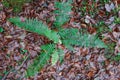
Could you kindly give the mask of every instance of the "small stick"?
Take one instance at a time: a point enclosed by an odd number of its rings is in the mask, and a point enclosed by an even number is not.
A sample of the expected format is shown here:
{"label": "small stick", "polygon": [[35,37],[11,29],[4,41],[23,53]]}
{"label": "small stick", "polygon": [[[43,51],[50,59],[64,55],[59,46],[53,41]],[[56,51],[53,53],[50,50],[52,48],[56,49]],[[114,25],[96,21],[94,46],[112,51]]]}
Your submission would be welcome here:
{"label": "small stick", "polygon": [[2,80],[6,80],[6,78],[11,71],[15,69],[12,68],[11,70],[6,73],[2,79]]}
{"label": "small stick", "polygon": [[28,58],[29,58],[30,54],[29,54],[22,63],[17,69],[18,70],[22,67]]}

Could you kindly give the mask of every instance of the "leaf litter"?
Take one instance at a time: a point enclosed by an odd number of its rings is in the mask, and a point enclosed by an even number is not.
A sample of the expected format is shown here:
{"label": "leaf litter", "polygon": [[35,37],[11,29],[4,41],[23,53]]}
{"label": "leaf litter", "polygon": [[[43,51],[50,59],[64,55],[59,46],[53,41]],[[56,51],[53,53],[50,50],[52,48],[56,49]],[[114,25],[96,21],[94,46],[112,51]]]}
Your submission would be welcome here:
{"label": "leaf litter", "polygon": [[[72,16],[69,22],[64,25],[63,27],[67,27],[67,28],[71,27],[75,27],[79,29],[83,28],[88,30],[91,34],[96,34],[99,27],[105,27],[104,25],[98,26],[97,23],[103,20],[107,26],[112,31],[107,31],[102,33],[101,35],[105,35],[104,36],[103,40],[107,43],[113,43],[114,41],[115,45],[109,49],[114,49],[114,52],[109,52],[109,50],[108,50],[93,48],[74,47],[75,51],[70,51],[65,48],[61,46],[64,50],[65,55],[63,64],[60,64],[59,61],[56,65],[50,66],[49,64],[44,67],[40,72],[33,77],[28,78],[28,79],[23,76],[25,76],[25,72],[28,66],[33,60],[40,52],[40,46],[49,42],[51,42],[49,40],[42,36],[40,36],[36,34],[28,32],[18,28],[7,21],[7,18],[15,16],[11,9],[2,8],[4,7],[0,1],[0,26],[4,31],[0,32],[0,79],[5,80],[10,79],[15,80],[19,79],[24,80],[34,80],[32,79],[39,80],[109,80],[107,79],[114,80],[119,80],[120,78],[120,66],[119,62],[113,61],[112,62],[110,58],[105,57],[106,53],[108,55],[113,55],[110,57],[113,57],[117,55],[120,51],[120,38],[119,40],[120,35],[120,31],[119,24],[115,23],[115,18],[117,13],[117,16],[120,16],[120,11],[117,11],[115,15],[113,12],[116,8],[116,2],[109,1],[108,3],[104,3],[100,2],[102,0],[97,0],[96,4],[95,2],[98,12],[91,12],[96,14],[93,16],[91,16],[89,11],[93,11],[92,10],[86,9],[87,10],[83,12],[78,9],[82,8],[82,3],[84,3],[84,0],[72,0],[74,1],[73,5],[73,9]],[[55,15],[51,13],[54,9],[55,11],[54,2],[57,0],[34,0],[33,2],[24,4],[23,9],[19,14],[19,16],[23,17],[36,18],[43,21],[43,22],[49,25],[50,28],[54,20]],[[26,51],[23,55],[21,52],[21,48],[28,51]],[[88,1],[89,5],[92,5],[93,1],[89,0]],[[117,4],[118,6],[119,4],[119,0]],[[94,25],[97,25],[97,27],[94,27]],[[47,22],[49,18],[49,22],[47,23]]]}

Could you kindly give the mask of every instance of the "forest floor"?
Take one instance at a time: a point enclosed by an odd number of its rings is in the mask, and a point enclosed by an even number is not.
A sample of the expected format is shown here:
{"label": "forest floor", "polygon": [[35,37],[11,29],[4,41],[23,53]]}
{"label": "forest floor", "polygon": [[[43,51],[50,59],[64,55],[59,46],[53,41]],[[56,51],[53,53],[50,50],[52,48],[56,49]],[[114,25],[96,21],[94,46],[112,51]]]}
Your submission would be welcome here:
{"label": "forest floor", "polygon": [[[81,28],[86,28],[90,34],[94,34],[99,33],[99,36],[100,34],[102,40],[109,46],[108,50],[104,49],[94,48],[78,47],[74,47],[75,51],[70,51],[66,49],[64,50],[65,54],[64,61],[61,65],[58,62],[56,65],[52,66],[49,64],[45,65],[45,66],[38,74],[33,77],[27,78],[24,77],[27,67],[40,52],[40,46],[47,43],[48,41],[46,38],[37,34],[30,32],[24,30],[19,28],[8,21],[8,18],[17,16],[29,18],[36,18],[43,21],[46,25],[47,24],[50,28],[54,20],[55,15],[51,13],[54,9],[55,11],[54,2],[57,0],[34,0],[33,2],[29,3],[25,3],[21,12],[15,14],[11,8],[7,9],[5,8],[1,2],[0,3],[0,80],[120,80],[120,27],[120,12],[119,1],[118,3],[114,1],[106,0],[95,0],[98,2],[94,3],[93,4],[93,0],[73,0],[73,2],[72,6],[73,6],[71,14],[70,21],[66,23],[63,27],[67,28],[72,27],[80,29]],[[109,2],[104,2],[104,1],[108,1]],[[86,3],[86,5],[82,4]],[[48,21],[49,18],[49,23]]]}

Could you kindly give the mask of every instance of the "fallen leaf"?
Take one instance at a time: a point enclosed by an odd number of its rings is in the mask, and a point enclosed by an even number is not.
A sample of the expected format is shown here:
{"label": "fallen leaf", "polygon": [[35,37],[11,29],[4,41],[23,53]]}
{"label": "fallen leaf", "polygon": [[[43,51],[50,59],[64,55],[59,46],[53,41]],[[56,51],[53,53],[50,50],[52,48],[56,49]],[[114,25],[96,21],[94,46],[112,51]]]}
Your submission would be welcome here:
{"label": "fallen leaf", "polygon": [[88,72],[87,76],[90,78],[93,77],[94,74],[93,71],[89,71],[91,72]]}

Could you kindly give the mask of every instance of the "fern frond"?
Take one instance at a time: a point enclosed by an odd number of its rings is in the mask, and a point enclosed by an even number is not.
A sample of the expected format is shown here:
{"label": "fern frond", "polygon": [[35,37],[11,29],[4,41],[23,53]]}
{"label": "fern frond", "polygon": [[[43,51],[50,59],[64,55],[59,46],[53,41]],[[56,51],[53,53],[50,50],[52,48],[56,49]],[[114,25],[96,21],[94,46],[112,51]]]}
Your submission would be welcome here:
{"label": "fern frond", "polygon": [[105,42],[102,42],[99,38],[94,35],[86,34],[87,33],[84,34],[79,32],[79,30],[74,28],[69,28],[71,29],[64,29],[59,32],[59,34],[61,37],[62,42],[65,46],[70,47],[74,45],[77,46],[91,47],[106,48],[107,46],[103,43]]}
{"label": "fern frond", "polygon": [[34,76],[38,71],[39,73],[39,70],[43,68],[46,63],[47,65],[48,60],[50,60],[50,57],[53,52],[55,49],[55,45],[53,44],[49,44],[41,46],[42,51],[40,55],[36,58],[35,59],[33,62],[33,64],[31,64],[28,68],[26,72],[27,77],[32,76]]}
{"label": "fern frond", "polygon": [[51,61],[52,65],[55,65],[59,59],[59,55],[57,50],[55,50],[52,55],[52,57]]}
{"label": "fern frond", "polygon": [[72,1],[73,0],[69,0],[66,2],[55,2],[55,8],[56,8],[58,9],[53,12],[56,14],[55,20],[56,19],[54,23],[52,23],[56,26],[55,27],[59,28],[65,23],[69,21],[70,17],[70,13],[72,10],[71,11],[72,7],[71,5]]}
{"label": "fern frond", "polygon": [[63,62],[65,53],[63,53],[65,52],[61,49],[56,50],[58,51],[59,59],[60,64]]}
{"label": "fern frond", "polygon": [[9,21],[13,23],[18,26],[18,27],[23,28],[29,31],[37,33],[41,35],[43,35],[47,37],[51,40],[52,40],[56,43],[60,42],[59,41],[59,35],[57,35],[57,32],[50,30],[47,25],[43,24],[43,22],[39,21],[36,19],[26,19],[23,21],[18,17],[14,17],[16,18],[10,18]]}

